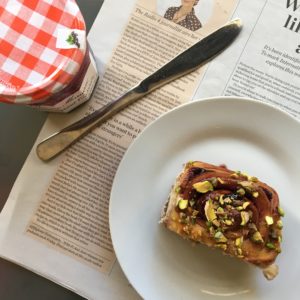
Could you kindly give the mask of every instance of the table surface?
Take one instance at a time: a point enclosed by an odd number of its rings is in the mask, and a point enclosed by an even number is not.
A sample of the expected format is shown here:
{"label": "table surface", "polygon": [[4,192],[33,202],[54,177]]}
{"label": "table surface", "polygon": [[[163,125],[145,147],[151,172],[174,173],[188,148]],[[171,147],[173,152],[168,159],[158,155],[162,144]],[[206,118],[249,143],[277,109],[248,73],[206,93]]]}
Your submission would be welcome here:
{"label": "table surface", "polygon": [[[23,165],[25,160],[28,155],[47,116],[47,113],[36,111],[30,108],[17,106],[7,105],[0,102],[0,209],[2,209],[7,199],[14,182]],[[79,296],[50,281],[35,274],[21,267],[1,259],[0,260],[0,299],[6,300],[41,299],[45,300],[50,299],[60,300],[77,299],[84,299]],[[103,0],[76,0],[80,8],[85,19],[88,30],[91,28],[92,24],[102,5]]]}

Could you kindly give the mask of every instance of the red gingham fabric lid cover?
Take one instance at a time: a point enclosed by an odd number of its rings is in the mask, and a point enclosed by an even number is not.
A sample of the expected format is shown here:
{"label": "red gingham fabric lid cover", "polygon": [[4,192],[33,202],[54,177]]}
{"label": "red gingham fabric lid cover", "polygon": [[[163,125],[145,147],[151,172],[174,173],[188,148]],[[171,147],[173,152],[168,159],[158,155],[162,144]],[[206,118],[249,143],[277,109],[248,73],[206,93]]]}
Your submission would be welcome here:
{"label": "red gingham fabric lid cover", "polygon": [[[21,103],[29,104],[32,103],[37,103],[59,91],[66,87],[77,73],[83,61],[86,49],[85,26],[84,20],[76,3],[74,0],[0,0],[0,101],[4,102]],[[81,38],[79,43],[78,36]]]}

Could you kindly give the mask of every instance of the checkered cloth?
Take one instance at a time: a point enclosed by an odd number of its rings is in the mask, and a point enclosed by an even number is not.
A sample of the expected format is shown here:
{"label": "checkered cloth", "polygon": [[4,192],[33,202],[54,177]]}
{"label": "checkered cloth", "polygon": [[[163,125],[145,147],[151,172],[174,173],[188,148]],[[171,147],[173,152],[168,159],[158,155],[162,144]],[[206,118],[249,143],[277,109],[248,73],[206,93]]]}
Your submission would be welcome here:
{"label": "checkered cloth", "polygon": [[74,48],[68,49],[58,49],[56,46],[57,34],[60,29],[72,29],[85,30],[85,25],[84,20],[75,1],[73,0],[0,0],[0,101],[4,102],[29,104],[41,102],[46,98],[60,91],[68,85],[78,71],[84,57],[86,45],[82,46],[83,49]]}

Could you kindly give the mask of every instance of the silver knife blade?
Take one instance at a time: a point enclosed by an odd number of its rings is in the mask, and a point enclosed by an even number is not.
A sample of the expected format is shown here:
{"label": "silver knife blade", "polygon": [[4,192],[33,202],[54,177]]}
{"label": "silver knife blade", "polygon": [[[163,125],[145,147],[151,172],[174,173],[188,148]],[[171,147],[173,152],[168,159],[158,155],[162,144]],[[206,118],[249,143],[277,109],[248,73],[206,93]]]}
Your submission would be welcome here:
{"label": "silver knife blade", "polygon": [[121,96],[87,116],[72,124],[47,138],[37,145],[36,152],[38,157],[44,161],[50,160],[59,154],[97,126],[101,124],[123,109],[137,100],[150,93],[154,90],[172,81],[193,71],[206,63],[220,53],[235,40],[242,28],[242,23],[240,19],[235,19],[201,40],[180,54]]}

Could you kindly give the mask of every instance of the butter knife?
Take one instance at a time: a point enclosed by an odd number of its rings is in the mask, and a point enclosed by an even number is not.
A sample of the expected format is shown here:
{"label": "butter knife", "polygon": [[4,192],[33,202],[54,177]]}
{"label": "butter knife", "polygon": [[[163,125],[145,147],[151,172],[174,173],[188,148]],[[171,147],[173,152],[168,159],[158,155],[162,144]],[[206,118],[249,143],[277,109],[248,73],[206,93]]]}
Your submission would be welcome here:
{"label": "butter knife", "polygon": [[242,23],[240,19],[235,19],[201,40],[183,52],[132,88],[123,95],[83,118],[47,138],[37,145],[36,151],[37,155],[41,160],[46,161],[52,159],[93,129],[104,122],[123,109],[137,100],[150,93],[154,90],[176,79],[193,71],[203,65],[221,52],[235,40],[242,28]]}

